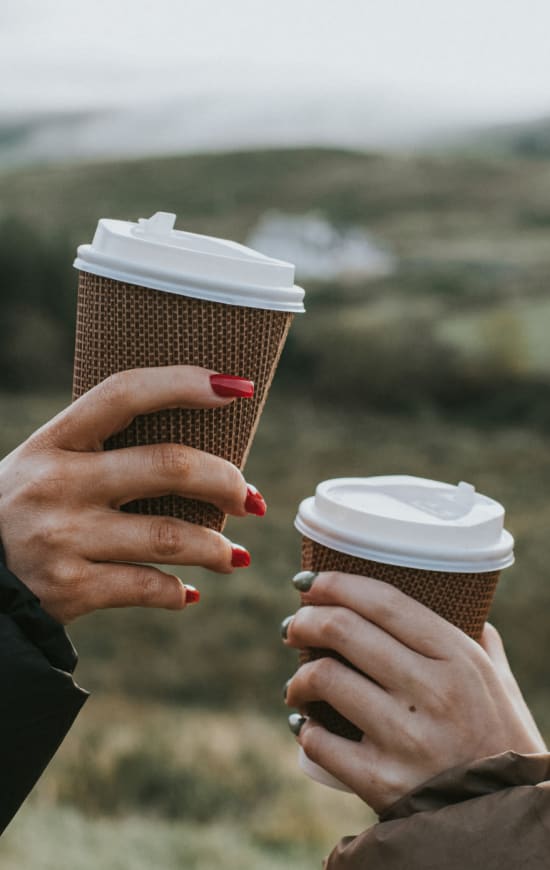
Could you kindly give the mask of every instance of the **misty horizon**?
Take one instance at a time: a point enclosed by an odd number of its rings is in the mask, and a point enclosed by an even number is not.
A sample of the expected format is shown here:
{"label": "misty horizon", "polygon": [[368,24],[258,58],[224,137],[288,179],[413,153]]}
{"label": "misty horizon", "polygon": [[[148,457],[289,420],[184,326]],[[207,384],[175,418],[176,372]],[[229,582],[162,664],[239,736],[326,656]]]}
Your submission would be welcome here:
{"label": "misty horizon", "polygon": [[154,9],[144,0],[95,0],[92,12],[82,0],[4,0],[0,17],[0,165],[5,166],[39,162],[272,147],[315,146],[399,150],[433,147],[500,125],[528,123],[550,116],[550,96],[547,89],[550,67],[545,37],[550,27],[550,8],[540,0],[533,0],[528,17],[520,0],[512,0],[504,7],[496,0],[463,0],[459,7],[433,0],[384,6],[373,1],[340,0],[337,8],[327,0],[279,0],[277,7],[240,0],[212,6],[197,0],[158,0]]}

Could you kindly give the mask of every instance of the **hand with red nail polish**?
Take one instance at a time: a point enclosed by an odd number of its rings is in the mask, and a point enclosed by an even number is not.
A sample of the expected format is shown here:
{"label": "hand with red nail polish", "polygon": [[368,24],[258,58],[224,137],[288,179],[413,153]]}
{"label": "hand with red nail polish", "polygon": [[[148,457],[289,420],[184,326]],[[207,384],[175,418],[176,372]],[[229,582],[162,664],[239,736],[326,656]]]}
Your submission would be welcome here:
{"label": "hand with red nail polish", "polygon": [[137,606],[179,609],[198,601],[198,591],[184,585],[177,576],[152,565],[201,566],[224,574],[250,565],[250,554],[216,531],[171,517],[142,515],[119,511],[121,506],[137,499],[173,494],[215,505],[223,512],[239,517],[264,515],[266,508],[264,499],[233,464],[217,456],[181,444],[161,443],[103,451],[103,442],[126,427],[135,416],[170,408],[215,409],[253,397],[254,383],[236,375],[218,374],[203,368],[188,366],[168,366],[120,372],[100,383],[51,420],[0,462],[0,531],[7,567],[35,593],[48,613],[64,624],[98,608]]}

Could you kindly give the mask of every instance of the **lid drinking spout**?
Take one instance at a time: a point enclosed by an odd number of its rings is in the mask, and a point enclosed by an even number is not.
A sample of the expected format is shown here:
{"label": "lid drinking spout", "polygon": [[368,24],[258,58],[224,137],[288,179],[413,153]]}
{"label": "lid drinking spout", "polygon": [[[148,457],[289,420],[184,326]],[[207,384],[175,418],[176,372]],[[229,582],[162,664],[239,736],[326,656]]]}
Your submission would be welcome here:
{"label": "lid drinking spout", "polygon": [[153,236],[157,238],[168,236],[174,230],[176,218],[175,214],[163,212],[158,212],[148,219],[142,218],[138,219],[138,226],[134,229],[134,233],[143,236]]}
{"label": "lid drinking spout", "polygon": [[461,481],[457,486],[455,493],[455,502],[465,509],[465,511],[469,511],[475,505],[476,495],[475,487],[468,483]]}

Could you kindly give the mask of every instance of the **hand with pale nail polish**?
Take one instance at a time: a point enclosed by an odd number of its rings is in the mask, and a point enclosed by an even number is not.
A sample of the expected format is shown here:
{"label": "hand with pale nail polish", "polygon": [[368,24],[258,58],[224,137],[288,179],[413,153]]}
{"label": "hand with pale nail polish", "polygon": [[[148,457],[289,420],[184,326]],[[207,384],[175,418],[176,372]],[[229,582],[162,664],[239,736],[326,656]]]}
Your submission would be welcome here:
{"label": "hand with pale nail polish", "polygon": [[48,613],[64,624],[98,608],[138,606],[178,609],[199,602],[199,592],[174,575],[142,563],[201,566],[224,574],[251,564],[248,550],[213,530],[170,517],[140,515],[119,511],[121,506],[133,500],[173,494],[213,504],[223,512],[239,517],[265,515],[266,503],[256,488],[246,482],[238,468],[221,458],[181,444],[165,443],[103,451],[103,442],[126,427],[135,416],[169,408],[222,408],[234,401],[245,401],[254,395],[254,383],[232,374],[220,374],[193,366],[170,366],[121,372],[100,383],[30,437],[0,463],[0,531],[7,567],[34,592]]}
{"label": "hand with pale nail polish", "polygon": [[[308,757],[354,791],[379,813],[435,775],[478,759],[510,751],[525,755],[546,752],[546,747],[510,669],[497,631],[487,623],[480,644],[432,611],[389,584],[372,578],[332,572],[301,572],[292,580],[306,605],[283,621],[281,632],[285,645],[301,649],[310,647],[334,651],[340,658],[326,657],[304,663],[284,688],[285,703],[301,712],[289,716],[289,725]],[[340,737],[303,715],[312,702],[324,701],[359,729],[362,736],[359,742]]]}

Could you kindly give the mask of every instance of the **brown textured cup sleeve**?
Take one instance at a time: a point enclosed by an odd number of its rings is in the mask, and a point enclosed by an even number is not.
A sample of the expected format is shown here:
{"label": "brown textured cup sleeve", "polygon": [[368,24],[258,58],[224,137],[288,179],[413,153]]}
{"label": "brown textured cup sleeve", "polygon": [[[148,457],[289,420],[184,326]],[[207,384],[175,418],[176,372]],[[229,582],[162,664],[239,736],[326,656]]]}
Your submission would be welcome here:
{"label": "brown textured cup sleeve", "polygon": [[[129,427],[106,442],[105,449],[112,449],[170,441],[185,444],[224,458],[243,469],[293,317],[292,313],[233,306],[201,300],[124,283],[80,271],[78,298],[73,393],[75,399],[114,372],[141,367],[177,365],[197,365],[222,373],[234,374],[255,381],[255,393],[252,399],[239,400],[223,408],[200,410],[173,409],[137,417]],[[140,499],[125,506],[125,510],[146,514],[169,515],[218,530],[223,528],[226,516],[213,505],[175,495],[167,495],[157,498]]]}

